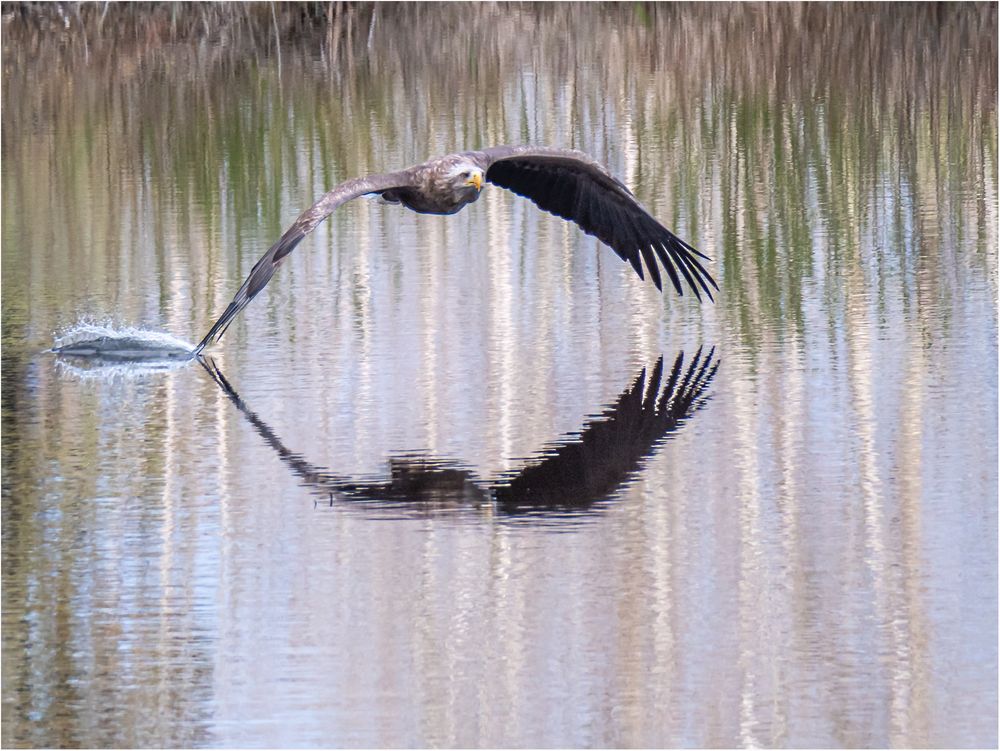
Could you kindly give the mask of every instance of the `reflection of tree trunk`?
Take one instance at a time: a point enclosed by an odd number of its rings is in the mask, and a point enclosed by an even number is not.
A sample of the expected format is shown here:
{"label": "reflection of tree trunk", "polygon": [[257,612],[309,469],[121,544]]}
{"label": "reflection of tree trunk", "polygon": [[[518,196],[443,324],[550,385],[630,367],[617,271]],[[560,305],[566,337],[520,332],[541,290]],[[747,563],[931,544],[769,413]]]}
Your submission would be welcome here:
{"label": "reflection of tree trunk", "polygon": [[[922,492],[919,471],[887,475],[883,468],[894,465],[920,468],[924,433],[920,418],[924,414],[922,373],[927,373],[923,342],[904,329],[901,359],[907,364],[898,413],[891,404],[879,405],[875,394],[881,369],[891,348],[878,335],[876,303],[865,291],[872,288],[856,265],[847,286],[853,292],[846,310],[848,353],[848,375],[854,428],[857,434],[861,504],[865,555],[855,561],[859,569],[853,578],[859,581],[870,580],[870,595],[876,626],[878,654],[883,655],[884,684],[879,686],[888,693],[888,736],[890,745],[906,746],[928,738],[928,702],[926,651],[922,585],[924,548],[921,540]],[[877,434],[888,429],[898,438],[900,457],[886,455]]]}
{"label": "reflection of tree trunk", "polygon": [[[893,583],[895,605],[893,619],[896,652],[891,662],[893,691],[891,708],[890,745],[900,747],[917,743],[918,739],[928,740],[933,737],[931,730],[930,655],[928,649],[928,625],[925,613],[924,568],[923,558],[925,547],[922,531],[924,489],[921,474],[917,472],[899,473],[895,495],[899,500],[899,563]],[[909,370],[906,376],[899,428],[900,444],[899,466],[922,467],[923,418],[929,411],[925,402],[923,376],[928,367],[923,346],[917,339],[908,349],[907,361]]]}
{"label": "reflection of tree trunk", "polygon": [[741,489],[739,508],[739,571],[737,585],[739,624],[739,642],[738,665],[739,674],[738,731],[739,744],[745,747],[771,746],[770,737],[760,737],[767,720],[762,715],[769,699],[760,674],[767,666],[767,659],[756,654],[767,648],[767,636],[760,632],[771,623],[770,607],[762,614],[759,607],[767,592],[761,547],[763,543],[759,522],[761,511],[760,487],[763,469],[759,459],[757,417],[751,385],[744,380],[732,383],[732,416],[734,424],[733,434],[735,442],[734,463],[739,475],[738,485]]}

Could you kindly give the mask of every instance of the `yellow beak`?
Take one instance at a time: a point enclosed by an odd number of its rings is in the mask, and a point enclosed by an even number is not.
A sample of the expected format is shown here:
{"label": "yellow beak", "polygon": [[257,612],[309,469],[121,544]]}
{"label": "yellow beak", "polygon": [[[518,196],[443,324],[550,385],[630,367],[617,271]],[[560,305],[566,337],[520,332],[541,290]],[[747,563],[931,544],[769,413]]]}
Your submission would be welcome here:
{"label": "yellow beak", "polygon": [[476,187],[477,191],[481,191],[482,185],[482,177],[481,173],[477,172],[472,175],[472,176],[467,183]]}

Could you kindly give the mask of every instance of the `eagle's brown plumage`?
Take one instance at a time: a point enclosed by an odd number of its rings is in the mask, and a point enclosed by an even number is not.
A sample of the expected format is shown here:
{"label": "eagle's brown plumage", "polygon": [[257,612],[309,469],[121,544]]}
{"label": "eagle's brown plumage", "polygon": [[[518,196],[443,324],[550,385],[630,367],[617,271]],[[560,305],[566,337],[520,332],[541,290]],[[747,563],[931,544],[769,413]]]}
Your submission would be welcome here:
{"label": "eagle's brown plumage", "polygon": [[573,222],[612,248],[622,259],[629,262],[640,278],[644,278],[643,263],[657,288],[662,289],[661,265],[678,293],[683,294],[682,278],[700,301],[702,291],[712,300],[712,288],[719,287],[698,259],[709,259],[661,225],[637,200],[628,188],[598,163],[580,151],[542,147],[504,146],[446,155],[401,171],[349,180],[334,188],[304,212],[255,265],[229,306],[195,349],[196,355],[212,342],[220,339],[235,316],[264,288],[282,261],[306,235],[341,204],[364,195],[378,195],[388,202],[398,203],[420,213],[451,214],[477,199],[484,179],[532,200],[542,209]]}

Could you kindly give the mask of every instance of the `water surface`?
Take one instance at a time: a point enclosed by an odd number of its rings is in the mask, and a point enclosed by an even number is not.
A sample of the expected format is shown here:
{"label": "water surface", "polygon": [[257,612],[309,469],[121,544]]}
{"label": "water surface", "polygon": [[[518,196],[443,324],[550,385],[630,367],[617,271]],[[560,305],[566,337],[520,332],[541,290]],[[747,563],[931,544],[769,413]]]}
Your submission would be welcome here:
{"label": "water surface", "polygon": [[[2,156],[3,532],[3,744],[11,746],[995,746],[997,742],[997,8],[967,4],[943,7],[701,6],[336,6],[327,29],[241,46],[235,30],[192,44],[172,38],[185,19],[105,42],[88,15],[39,34],[13,16],[5,20]],[[340,210],[301,245],[205,362],[85,367],[47,352],[74,331],[143,331],[196,342],[222,311],[255,261],[304,207],[343,178],[417,163],[434,154],[507,142],[575,146],[604,161],[666,225],[709,255],[721,289],[714,305],[658,292],[594,239],[496,187],[455,217],[426,217],[361,199]]]}

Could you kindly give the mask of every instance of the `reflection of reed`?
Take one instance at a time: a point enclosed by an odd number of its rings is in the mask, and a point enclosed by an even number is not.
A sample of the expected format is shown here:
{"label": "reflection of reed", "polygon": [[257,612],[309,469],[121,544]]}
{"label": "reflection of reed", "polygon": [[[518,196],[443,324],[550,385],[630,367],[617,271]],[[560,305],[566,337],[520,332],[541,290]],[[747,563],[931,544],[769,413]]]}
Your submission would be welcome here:
{"label": "reflection of reed", "polygon": [[678,353],[666,378],[662,356],[648,375],[645,368],[606,410],[583,426],[581,431],[547,447],[519,471],[505,473],[493,483],[486,483],[465,467],[421,454],[392,457],[389,462],[390,477],[383,481],[358,481],[315,465],[287,447],[281,437],[244,402],[211,358],[199,360],[221,389],[302,483],[321,496],[374,508],[410,510],[427,514],[439,509],[481,508],[507,515],[534,514],[573,514],[595,509],[599,502],[610,499],[638,470],[643,460],[651,455],[659,443],[677,430],[707,402],[709,387],[720,364],[712,349],[705,355],[700,348],[685,368],[683,351]]}
{"label": "reflection of reed", "polygon": [[[996,100],[996,7],[991,5],[848,7],[819,6],[584,6],[570,13],[542,6],[329,5],[277,10],[283,55],[281,75],[271,61],[274,44],[270,10],[249,5],[173,10],[70,4],[63,10],[14,5],[5,26],[5,93],[19,106],[3,108],[4,210],[24,219],[25,246],[110,247],[113,252],[42,265],[55,269],[52,284],[82,264],[132,290],[136,273],[151,268],[178,286],[183,306],[164,288],[178,331],[201,330],[223,299],[200,286],[199,279],[240,278],[261,247],[219,242],[212,232],[231,223],[275,236],[291,216],[339,179],[461,148],[524,140],[584,148],[624,176],[657,215],[715,258],[724,287],[721,312],[747,343],[759,344],[762,322],[801,333],[808,299],[823,299],[840,315],[843,298],[857,292],[842,279],[859,270],[870,283],[898,270],[907,284],[919,276],[935,297],[955,294],[940,247],[944,231],[974,248],[971,270],[996,284],[995,182]],[[184,266],[171,266],[169,217],[176,215],[178,235],[195,237]],[[156,257],[140,262],[128,256],[136,240],[133,227],[147,227],[159,246]],[[147,173],[154,183],[137,193],[120,176]],[[21,195],[57,196],[56,205],[18,203]],[[75,208],[80,194],[103,196],[107,205]],[[186,44],[208,27],[216,44]],[[885,257],[886,248],[909,248],[901,257]],[[450,40],[468,40],[471,49],[457,51]],[[918,298],[917,315],[929,308]]]}

